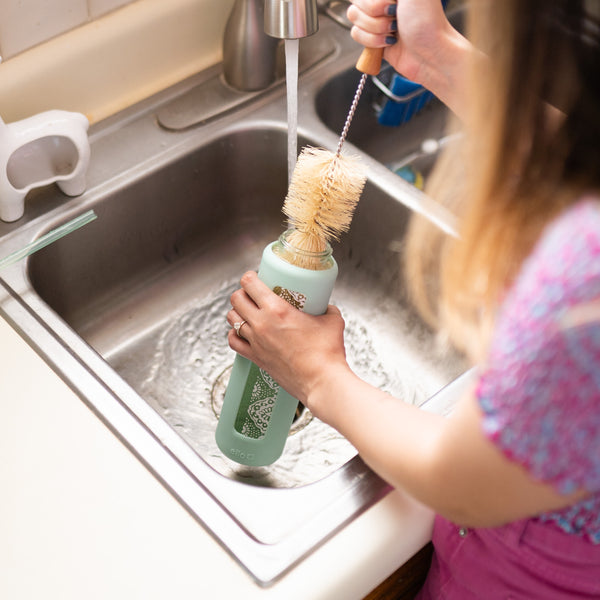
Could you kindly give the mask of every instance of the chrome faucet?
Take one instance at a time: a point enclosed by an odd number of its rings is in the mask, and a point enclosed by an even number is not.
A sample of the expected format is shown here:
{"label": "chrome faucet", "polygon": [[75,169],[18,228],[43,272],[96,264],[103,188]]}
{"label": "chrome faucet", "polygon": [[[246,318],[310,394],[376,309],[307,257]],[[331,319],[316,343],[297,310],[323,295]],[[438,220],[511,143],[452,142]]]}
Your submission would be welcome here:
{"label": "chrome faucet", "polygon": [[254,91],[266,88],[276,79],[276,52],[280,40],[306,37],[315,33],[318,29],[317,0],[236,0],[226,26],[223,42],[223,72],[226,82],[234,88],[245,91]]}

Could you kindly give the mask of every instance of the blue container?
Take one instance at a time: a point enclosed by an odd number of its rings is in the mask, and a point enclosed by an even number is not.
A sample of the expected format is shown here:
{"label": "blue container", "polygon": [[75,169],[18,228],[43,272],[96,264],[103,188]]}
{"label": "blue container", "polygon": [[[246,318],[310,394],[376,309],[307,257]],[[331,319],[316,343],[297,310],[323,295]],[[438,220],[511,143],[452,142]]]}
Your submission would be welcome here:
{"label": "blue container", "polygon": [[424,107],[428,104],[434,95],[422,86],[407,79],[395,72],[388,89],[390,93],[384,102],[378,114],[378,123],[388,126],[397,126],[407,122]]}

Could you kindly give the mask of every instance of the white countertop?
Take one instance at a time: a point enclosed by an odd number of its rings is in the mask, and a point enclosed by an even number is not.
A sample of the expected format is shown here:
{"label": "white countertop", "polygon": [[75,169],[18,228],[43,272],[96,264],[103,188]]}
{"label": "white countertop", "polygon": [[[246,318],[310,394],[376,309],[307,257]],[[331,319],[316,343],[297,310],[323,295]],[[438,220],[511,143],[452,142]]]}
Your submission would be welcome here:
{"label": "white countertop", "polygon": [[306,600],[329,599],[360,600],[429,540],[433,516],[429,510],[398,492],[391,493],[346,527],[271,587],[261,589],[246,573],[24,341],[6,322],[0,318],[0,477],[0,597],[12,600],[174,599],[223,598]]}

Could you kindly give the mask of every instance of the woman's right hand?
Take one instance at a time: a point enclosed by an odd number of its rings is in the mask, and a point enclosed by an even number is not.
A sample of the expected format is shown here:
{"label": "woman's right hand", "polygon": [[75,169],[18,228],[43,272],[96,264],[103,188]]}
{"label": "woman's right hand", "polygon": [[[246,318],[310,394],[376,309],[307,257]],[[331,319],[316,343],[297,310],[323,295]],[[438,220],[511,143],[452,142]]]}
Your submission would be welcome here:
{"label": "woman's right hand", "polygon": [[462,94],[464,68],[467,54],[471,51],[471,46],[461,34],[454,29],[447,19],[440,0],[354,0],[346,13],[352,24],[351,37],[365,47],[376,48],[384,47],[384,58],[403,76],[426,87],[456,112],[460,113]]}

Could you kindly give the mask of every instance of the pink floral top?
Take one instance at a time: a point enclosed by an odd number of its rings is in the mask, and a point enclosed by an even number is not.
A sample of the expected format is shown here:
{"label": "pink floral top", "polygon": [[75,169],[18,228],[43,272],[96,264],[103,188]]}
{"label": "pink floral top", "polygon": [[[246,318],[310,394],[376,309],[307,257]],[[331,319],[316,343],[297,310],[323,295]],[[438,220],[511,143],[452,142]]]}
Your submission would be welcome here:
{"label": "pink floral top", "polygon": [[587,499],[562,510],[539,515],[538,520],[551,523],[569,533],[582,536],[600,545],[600,202],[587,198],[569,208],[547,227],[531,256],[526,261],[500,312],[487,366],[483,371],[476,392],[484,417],[484,429],[489,438],[511,459],[523,465],[535,479],[553,484],[558,491],[566,494],[583,487],[592,494]]}

